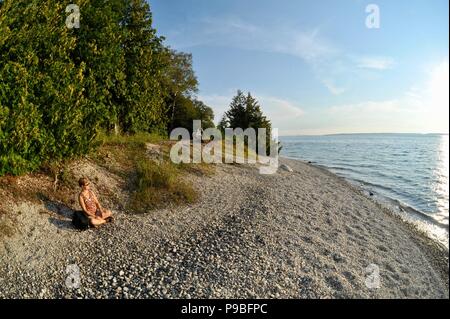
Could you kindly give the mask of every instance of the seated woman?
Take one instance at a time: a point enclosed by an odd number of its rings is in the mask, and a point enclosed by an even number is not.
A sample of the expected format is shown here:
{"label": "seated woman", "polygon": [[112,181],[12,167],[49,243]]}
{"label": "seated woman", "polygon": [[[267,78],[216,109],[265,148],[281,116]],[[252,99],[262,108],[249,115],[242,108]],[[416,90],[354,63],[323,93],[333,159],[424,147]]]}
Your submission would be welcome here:
{"label": "seated woman", "polygon": [[87,178],[80,178],[79,185],[82,189],[79,195],[79,202],[84,212],[89,219],[91,226],[97,227],[103,224],[112,220],[112,215],[111,211],[103,208],[100,204],[95,194],[91,191],[89,185],[91,184]]}

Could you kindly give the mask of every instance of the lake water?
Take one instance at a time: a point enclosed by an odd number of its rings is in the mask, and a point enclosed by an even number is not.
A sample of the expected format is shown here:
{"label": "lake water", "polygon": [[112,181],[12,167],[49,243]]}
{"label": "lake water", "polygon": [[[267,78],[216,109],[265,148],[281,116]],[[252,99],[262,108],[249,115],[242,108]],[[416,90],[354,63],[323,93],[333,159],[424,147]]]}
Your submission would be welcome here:
{"label": "lake water", "polygon": [[300,136],[280,137],[283,147],[281,155],[287,157],[309,161],[326,168],[336,174],[343,177],[360,186],[368,193],[372,193],[374,198],[388,204],[405,218],[413,222],[425,231],[432,237],[448,247],[449,237],[449,136],[436,134],[347,134],[343,135],[315,136]]}

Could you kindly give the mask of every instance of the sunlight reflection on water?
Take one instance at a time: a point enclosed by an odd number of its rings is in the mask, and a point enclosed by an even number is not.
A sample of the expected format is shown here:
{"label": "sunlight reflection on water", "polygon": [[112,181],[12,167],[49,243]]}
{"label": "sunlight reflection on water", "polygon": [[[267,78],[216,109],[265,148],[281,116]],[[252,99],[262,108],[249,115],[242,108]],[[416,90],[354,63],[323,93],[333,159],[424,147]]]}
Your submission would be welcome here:
{"label": "sunlight reflection on water", "polygon": [[448,247],[449,211],[449,136],[437,134],[351,134],[347,135],[317,136],[302,136],[280,137],[283,145],[282,155],[309,161],[327,168],[331,171],[355,183],[371,193],[375,193],[374,199],[379,199],[392,207],[408,220]]}
{"label": "sunlight reflection on water", "polygon": [[436,180],[434,188],[437,195],[437,203],[439,211],[438,215],[436,217],[439,221],[448,224],[449,212],[449,202],[448,198],[449,194],[449,136],[444,134],[441,138],[438,159],[438,166],[435,172]]}

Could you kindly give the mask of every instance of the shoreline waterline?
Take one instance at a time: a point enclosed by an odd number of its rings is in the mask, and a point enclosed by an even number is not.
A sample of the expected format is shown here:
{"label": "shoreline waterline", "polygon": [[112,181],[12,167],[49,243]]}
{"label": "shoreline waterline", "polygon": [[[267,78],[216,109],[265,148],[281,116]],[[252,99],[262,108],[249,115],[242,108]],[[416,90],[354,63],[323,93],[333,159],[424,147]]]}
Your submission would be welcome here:
{"label": "shoreline waterline", "polygon": [[283,145],[281,155],[310,162],[327,170],[345,179],[350,183],[363,189],[366,195],[388,207],[407,221],[412,223],[448,248],[449,240],[449,136],[440,134],[349,134],[347,135],[317,136],[293,136],[280,138]]}
{"label": "shoreline waterline", "polygon": [[372,189],[365,186],[367,182],[356,180],[339,175],[327,166],[319,164],[313,161],[310,161],[296,157],[288,156],[283,155],[279,158],[297,161],[302,162],[300,163],[311,165],[336,177],[344,180],[350,185],[359,189],[367,197],[390,211],[400,217],[402,221],[415,227],[419,231],[425,235],[430,239],[443,246],[449,252],[449,225],[440,223],[431,216],[412,207],[407,204],[402,202],[398,199],[389,197],[378,193]]}
{"label": "shoreline waterline", "polygon": [[[186,176],[202,195],[196,203],[175,207],[168,207],[137,215],[125,210],[114,200],[104,202],[115,214],[115,222],[99,229],[79,232],[69,227],[70,221],[67,217],[55,223],[49,222],[53,217],[40,213],[46,209],[45,203],[24,202],[19,204],[12,201],[9,211],[16,213],[21,232],[4,242],[7,253],[1,255],[0,276],[7,273],[17,280],[2,282],[0,297],[74,298],[79,297],[124,297],[123,290],[117,292],[117,284],[127,288],[127,298],[383,298],[448,298],[448,251],[411,227],[389,211],[365,196],[359,188],[353,186],[344,179],[324,169],[295,160],[280,158],[280,162],[289,166],[293,171],[281,168],[276,174],[268,175],[260,174],[257,166],[220,164],[214,165],[214,174],[205,176],[190,172]],[[107,188],[99,191],[100,198],[107,199],[106,193],[120,194],[125,200],[130,194],[124,183],[126,179],[118,170],[109,170],[95,162],[85,159],[67,168],[72,172],[88,171],[99,178],[97,184]],[[65,289],[65,272],[59,271],[75,261],[84,272],[79,292]],[[51,181],[34,176],[25,176],[29,185],[50,185]],[[373,287],[368,280],[376,269],[381,283]],[[103,286],[97,285],[99,264],[103,270],[100,276]],[[125,282],[122,278],[139,278]],[[192,265],[201,267],[199,272]],[[35,275],[40,279],[36,285]],[[174,283],[179,288],[173,291]]]}

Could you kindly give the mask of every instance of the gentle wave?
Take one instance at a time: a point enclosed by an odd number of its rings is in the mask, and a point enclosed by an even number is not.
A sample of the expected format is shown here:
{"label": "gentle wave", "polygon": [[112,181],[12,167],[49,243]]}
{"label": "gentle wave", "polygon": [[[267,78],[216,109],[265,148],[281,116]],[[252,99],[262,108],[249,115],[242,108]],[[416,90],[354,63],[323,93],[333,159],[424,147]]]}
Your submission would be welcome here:
{"label": "gentle wave", "polygon": [[281,155],[311,162],[349,180],[374,194],[388,205],[393,206],[406,217],[418,223],[422,222],[427,225],[426,229],[430,234],[448,247],[449,209],[448,135],[392,134],[352,134],[348,135],[316,136],[281,137],[283,147]]}

